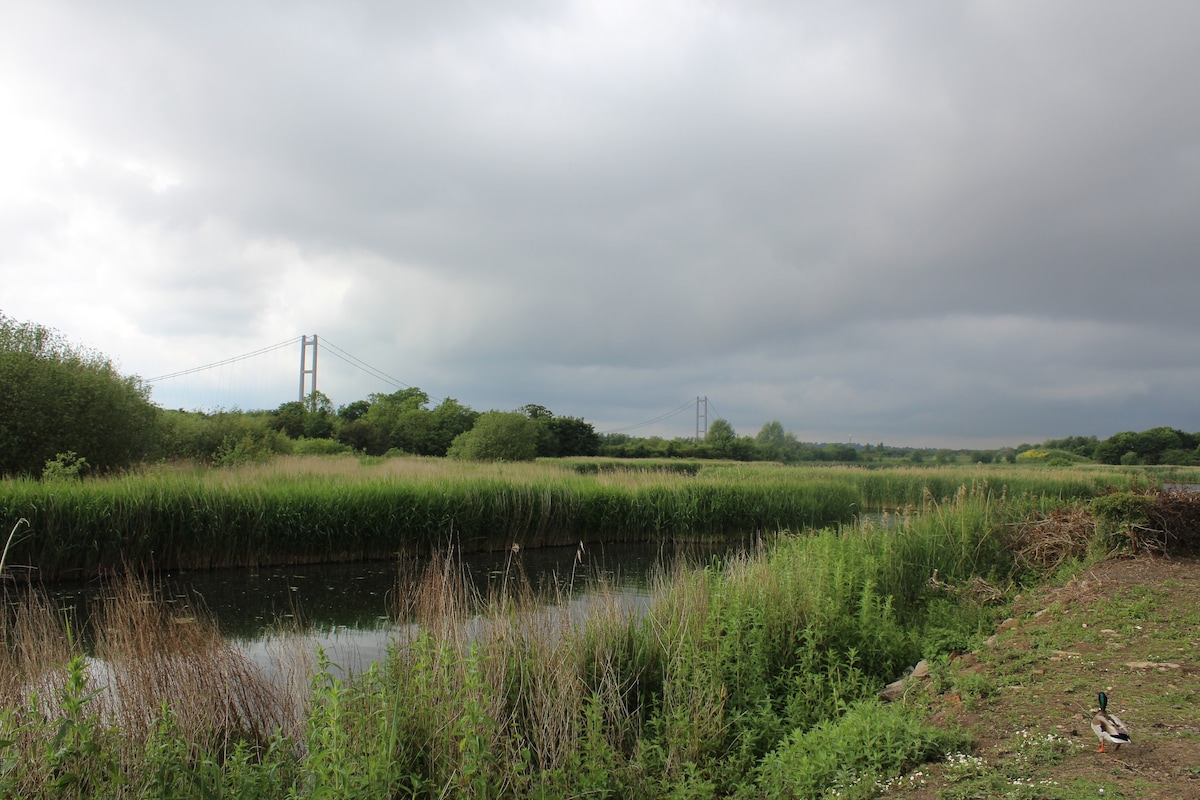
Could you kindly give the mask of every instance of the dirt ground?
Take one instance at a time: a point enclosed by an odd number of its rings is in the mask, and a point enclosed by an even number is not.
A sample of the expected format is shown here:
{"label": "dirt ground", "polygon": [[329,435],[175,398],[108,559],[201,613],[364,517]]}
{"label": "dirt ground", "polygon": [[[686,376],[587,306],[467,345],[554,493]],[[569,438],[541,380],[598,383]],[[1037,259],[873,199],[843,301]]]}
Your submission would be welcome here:
{"label": "dirt ground", "polygon": [[[974,750],[956,763],[929,765],[888,789],[884,796],[925,800],[981,797],[1044,798],[1160,798],[1164,800],[1200,799],[1200,558],[1128,557],[1103,561],[1068,582],[1021,596],[989,645],[937,669],[926,684],[932,716],[938,724],[963,726],[975,741]],[[1090,724],[1100,690],[1107,692],[1110,707],[1130,729],[1131,743],[1101,754]]]}

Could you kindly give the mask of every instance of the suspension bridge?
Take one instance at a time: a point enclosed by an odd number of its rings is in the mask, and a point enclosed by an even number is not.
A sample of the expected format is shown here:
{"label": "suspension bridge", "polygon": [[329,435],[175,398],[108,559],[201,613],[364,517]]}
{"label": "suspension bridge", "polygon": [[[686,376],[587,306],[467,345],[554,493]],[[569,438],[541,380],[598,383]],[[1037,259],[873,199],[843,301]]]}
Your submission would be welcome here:
{"label": "suspension bridge", "polygon": [[[158,406],[191,411],[252,410],[272,410],[291,400],[306,401],[314,391],[327,395],[336,406],[367,398],[372,393],[389,393],[415,387],[354,355],[327,338],[314,335],[301,335],[239,355],[199,366],[145,379],[152,388],[152,399]],[[651,418],[633,424],[605,429],[601,433],[626,433],[633,435],[695,409],[695,438],[706,437],[710,412],[714,411],[708,398],[698,396]],[[435,406],[443,400],[423,387],[419,387]]]}
{"label": "suspension bridge", "polygon": [[[338,394],[349,393],[364,385],[369,387],[362,397],[341,397],[342,403],[365,398],[367,394],[378,392],[386,393],[413,387],[352,354],[326,338],[302,335],[240,355],[195,367],[145,379],[153,388],[153,398],[160,406],[209,411],[236,408],[247,410],[272,409],[293,399],[304,400],[315,391],[321,391],[332,399]],[[351,380],[364,375],[370,380]],[[299,363],[299,385],[295,382]],[[284,388],[290,384],[294,388],[289,392]],[[442,398],[430,397],[435,404]]]}

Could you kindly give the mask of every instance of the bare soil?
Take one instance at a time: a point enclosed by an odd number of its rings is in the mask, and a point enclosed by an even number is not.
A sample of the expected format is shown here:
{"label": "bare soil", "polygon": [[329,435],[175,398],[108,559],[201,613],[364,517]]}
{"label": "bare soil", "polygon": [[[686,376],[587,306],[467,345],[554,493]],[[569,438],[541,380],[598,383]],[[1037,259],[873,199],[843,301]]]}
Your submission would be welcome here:
{"label": "bare soil", "polygon": [[[1077,578],[1018,597],[1008,618],[987,646],[941,667],[926,684],[932,717],[937,724],[961,726],[974,740],[973,758],[1008,777],[985,790],[948,764],[927,765],[884,796],[922,799],[975,797],[1053,798],[1114,797],[1172,800],[1200,799],[1200,559],[1142,556],[1109,559],[1083,571]],[[1109,708],[1129,727],[1132,743],[1100,753],[1090,723],[1101,689],[1109,695]],[[1048,742],[1053,746],[1032,747],[1042,755],[1030,755],[1029,742]]]}

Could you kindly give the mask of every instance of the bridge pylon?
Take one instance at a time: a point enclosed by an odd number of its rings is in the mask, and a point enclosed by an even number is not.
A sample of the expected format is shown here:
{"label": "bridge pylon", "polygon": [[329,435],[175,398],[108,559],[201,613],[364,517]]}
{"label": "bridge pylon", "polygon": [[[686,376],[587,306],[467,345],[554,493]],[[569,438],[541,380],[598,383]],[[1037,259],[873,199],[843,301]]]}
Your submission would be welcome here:
{"label": "bridge pylon", "polygon": [[[311,397],[314,411],[316,402],[315,393],[317,389],[317,372],[318,338],[315,334],[310,337],[302,334],[301,341],[300,370],[299,383],[299,400],[302,404],[306,397]],[[306,357],[310,345],[312,350],[311,368],[306,367]],[[305,390],[307,375],[311,375],[311,387],[307,393]]]}

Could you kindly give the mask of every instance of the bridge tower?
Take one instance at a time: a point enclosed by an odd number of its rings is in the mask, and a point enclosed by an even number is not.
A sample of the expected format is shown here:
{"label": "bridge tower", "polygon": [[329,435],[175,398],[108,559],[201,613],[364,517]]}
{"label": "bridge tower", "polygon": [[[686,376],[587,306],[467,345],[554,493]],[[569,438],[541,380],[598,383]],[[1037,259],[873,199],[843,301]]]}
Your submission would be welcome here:
{"label": "bridge tower", "polygon": [[[299,400],[302,404],[306,397],[314,394],[317,390],[317,372],[318,338],[315,334],[310,337],[302,334],[301,345],[299,389]],[[312,350],[311,368],[306,368],[306,360],[307,352],[310,345]],[[312,376],[311,387],[307,393],[305,392],[306,378],[308,374]],[[313,396],[313,410],[315,411],[316,400]]]}

